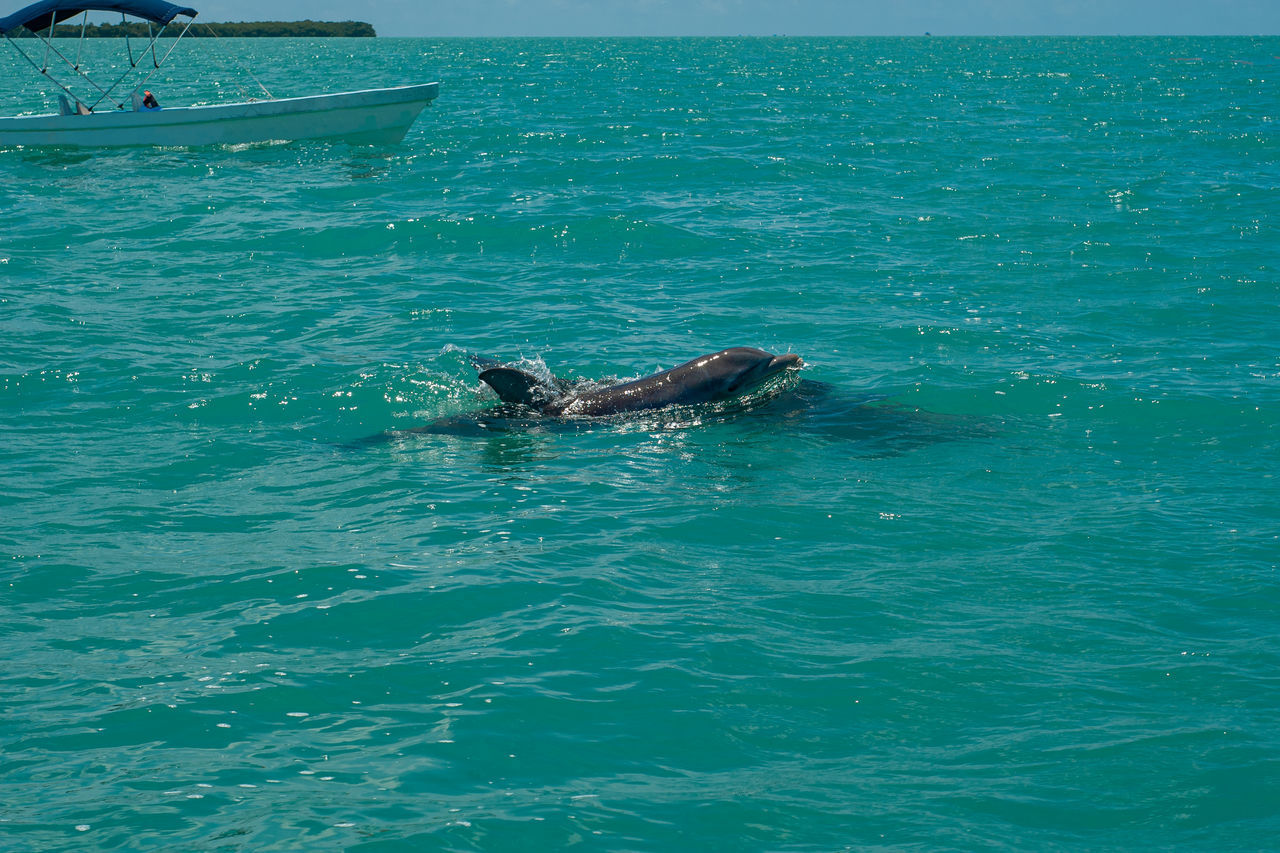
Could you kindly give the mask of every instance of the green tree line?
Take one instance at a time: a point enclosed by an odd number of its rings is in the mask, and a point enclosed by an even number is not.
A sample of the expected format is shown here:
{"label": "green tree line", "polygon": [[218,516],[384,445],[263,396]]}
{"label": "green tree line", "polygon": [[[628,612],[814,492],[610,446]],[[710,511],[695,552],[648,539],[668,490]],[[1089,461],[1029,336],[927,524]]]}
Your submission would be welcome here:
{"label": "green tree line", "polygon": [[[357,21],[331,22],[305,20],[298,21],[194,23],[187,32],[187,37],[326,37],[376,37],[376,32],[371,24]],[[83,29],[86,37],[121,38],[125,36],[147,38],[149,34],[147,23],[130,22],[89,25]],[[55,36],[79,37],[81,27],[65,22],[56,28]],[[181,28],[180,19],[175,19],[166,32],[166,36],[180,34]],[[150,31],[154,32],[159,28],[152,26]]]}

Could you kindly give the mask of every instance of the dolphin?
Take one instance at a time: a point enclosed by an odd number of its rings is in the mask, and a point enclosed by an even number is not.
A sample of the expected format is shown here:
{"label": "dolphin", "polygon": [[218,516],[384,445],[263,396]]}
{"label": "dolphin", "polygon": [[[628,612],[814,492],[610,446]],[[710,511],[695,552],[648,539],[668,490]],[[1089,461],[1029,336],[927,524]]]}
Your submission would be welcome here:
{"label": "dolphin", "polygon": [[777,355],[752,347],[734,347],[698,357],[663,372],[604,388],[575,386],[561,379],[543,379],[529,372],[488,359],[473,358],[481,380],[492,388],[503,402],[528,407],[550,417],[596,417],[661,408],[667,406],[711,403],[731,398],[756,387],[785,371],[802,368],[804,364],[800,356],[792,353]]}

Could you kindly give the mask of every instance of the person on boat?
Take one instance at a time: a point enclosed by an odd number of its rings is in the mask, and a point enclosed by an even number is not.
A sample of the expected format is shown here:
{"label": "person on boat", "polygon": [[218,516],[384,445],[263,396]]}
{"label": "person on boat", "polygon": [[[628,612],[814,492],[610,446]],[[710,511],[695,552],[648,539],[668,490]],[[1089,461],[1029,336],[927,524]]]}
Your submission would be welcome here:
{"label": "person on boat", "polygon": [[145,90],[142,102],[143,108],[147,110],[160,110],[160,105],[150,90]]}

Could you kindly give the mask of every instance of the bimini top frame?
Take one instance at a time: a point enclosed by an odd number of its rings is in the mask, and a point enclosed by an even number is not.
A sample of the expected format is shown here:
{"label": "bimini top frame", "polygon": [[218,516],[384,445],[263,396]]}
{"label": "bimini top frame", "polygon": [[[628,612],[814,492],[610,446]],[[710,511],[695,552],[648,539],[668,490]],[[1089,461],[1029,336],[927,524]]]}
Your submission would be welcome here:
{"label": "bimini top frame", "polygon": [[[75,0],[41,0],[0,19],[0,33],[34,67],[72,98],[78,106],[90,111],[109,98],[116,108],[125,109],[124,105],[113,98],[112,93],[142,62],[149,52],[153,68],[137,85],[142,86],[167,59],[193,22],[198,13],[193,9],[158,0],[98,0],[86,3]],[[104,87],[87,75],[80,67],[80,50],[83,46],[88,15],[90,11],[120,12],[123,24],[128,14],[141,19],[148,23],[148,44],[135,56],[126,30],[125,38],[130,66],[115,81]],[[50,60],[55,58],[63,61],[77,75],[100,94],[88,105],[69,88],[49,73]],[[74,61],[64,54],[52,41],[57,24],[78,15],[84,15],[80,27],[80,41]],[[163,57],[157,56],[156,43],[172,20],[181,14],[189,19]],[[25,28],[44,44],[43,62],[37,62],[12,36]],[[159,30],[152,32],[152,25],[159,25]]]}

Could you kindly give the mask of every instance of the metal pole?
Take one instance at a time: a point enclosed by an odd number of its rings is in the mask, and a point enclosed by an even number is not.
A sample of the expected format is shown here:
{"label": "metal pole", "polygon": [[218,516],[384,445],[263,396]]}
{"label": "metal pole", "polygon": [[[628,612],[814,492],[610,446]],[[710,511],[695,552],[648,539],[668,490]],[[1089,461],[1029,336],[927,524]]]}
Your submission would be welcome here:
{"label": "metal pole", "polygon": [[80,36],[80,42],[77,51],[77,55],[74,70],[79,71],[81,55],[87,27],[87,9],[82,16],[82,28]]}

